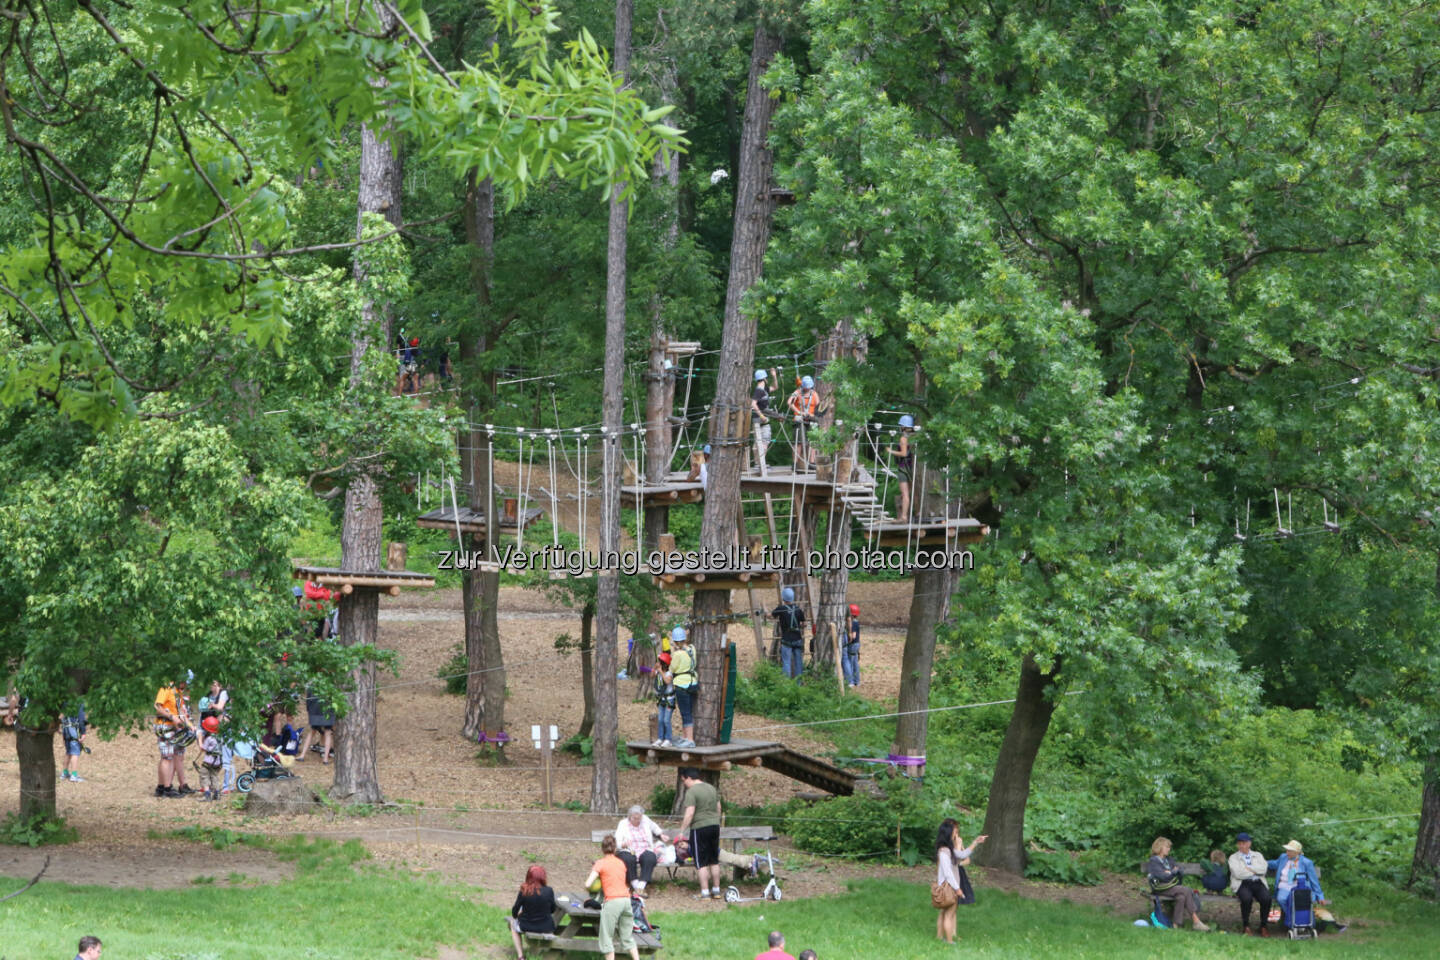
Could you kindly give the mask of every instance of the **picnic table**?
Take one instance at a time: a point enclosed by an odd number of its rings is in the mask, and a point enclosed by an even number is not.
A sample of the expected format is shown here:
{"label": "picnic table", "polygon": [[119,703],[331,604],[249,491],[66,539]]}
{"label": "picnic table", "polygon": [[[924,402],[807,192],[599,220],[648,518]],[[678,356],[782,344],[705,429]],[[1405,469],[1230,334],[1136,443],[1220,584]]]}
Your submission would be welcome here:
{"label": "picnic table", "polygon": [[[588,954],[601,955],[598,936],[601,910],[584,906],[584,898],[576,894],[556,894],[556,910],[554,915],[556,930],[554,934],[523,933],[525,939],[543,960],[562,960],[572,954]],[[656,934],[637,932],[633,934],[640,955],[652,955],[663,946]]]}

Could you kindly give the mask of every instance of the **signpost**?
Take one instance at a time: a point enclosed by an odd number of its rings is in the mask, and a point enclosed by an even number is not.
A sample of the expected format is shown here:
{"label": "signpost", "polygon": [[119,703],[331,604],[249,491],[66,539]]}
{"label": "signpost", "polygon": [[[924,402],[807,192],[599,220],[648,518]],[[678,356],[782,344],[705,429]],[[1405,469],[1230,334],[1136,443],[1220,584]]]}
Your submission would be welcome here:
{"label": "signpost", "polygon": [[[552,751],[558,739],[558,729],[556,725],[548,725],[548,731],[542,731],[542,724],[532,724],[531,729],[532,740],[536,749],[540,750],[542,760],[544,789],[543,794],[543,801],[547,809],[552,806],[551,763]],[[548,736],[542,735],[548,732]]]}

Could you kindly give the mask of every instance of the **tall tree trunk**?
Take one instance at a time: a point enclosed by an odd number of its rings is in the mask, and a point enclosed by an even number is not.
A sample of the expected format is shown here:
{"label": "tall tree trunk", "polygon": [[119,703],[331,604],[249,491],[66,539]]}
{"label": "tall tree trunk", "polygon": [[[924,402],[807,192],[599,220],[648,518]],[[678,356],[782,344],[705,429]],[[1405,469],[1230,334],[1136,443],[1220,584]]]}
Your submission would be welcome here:
{"label": "tall tree trunk", "polygon": [[1058,659],[1048,672],[1042,671],[1032,656],[1027,654],[1022,663],[1015,705],[997,759],[990,789],[985,823],[982,832],[989,835],[990,840],[976,852],[977,863],[1022,875],[1027,859],[1024,843],[1024,819],[1033,766],[1046,733],[1056,705],[1049,693],[1062,667]]}
{"label": "tall tree trunk", "polygon": [[[1426,894],[1440,894],[1440,752],[1434,752],[1428,758],[1424,767],[1421,809],[1409,883],[1412,887],[1419,885]],[[1440,559],[1436,559],[1435,584],[1436,595],[1440,598]]]}
{"label": "tall tree trunk", "polygon": [[[827,568],[820,581],[820,594],[816,607],[816,664],[832,673],[845,642],[848,628],[847,596],[850,571],[848,566],[842,563]],[[847,357],[864,357],[864,344],[856,341],[852,322],[847,318],[839,322],[817,346],[816,354],[818,381],[817,385],[822,411],[820,426],[824,430],[834,427],[836,419],[834,382],[825,373],[825,366],[835,360]],[[826,532],[826,542],[821,547],[829,555],[842,555],[850,546],[851,518],[837,489],[831,499]],[[849,483],[856,455],[857,441],[852,435],[831,458],[832,482],[838,486]]]}
{"label": "tall tree trunk", "polygon": [[16,749],[20,772],[20,790],[19,819],[24,822],[36,817],[49,819],[56,817],[56,771],[54,751],[55,726],[34,730],[17,723],[15,729]]}
{"label": "tall tree trunk", "polygon": [[[607,261],[606,326],[604,365],[600,552],[603,559],[597,573],[597,632],[595,656],[595,724],[593,734],[593,760],[590,811],[598,813],[615,813],[618,809],[618,679],[619,571],[612,561],[620,549],[620,498],[622,449],[619,441],[622,425],[627,273],[626,269],[628,202],[619,198],[619,184],[610,201]],[[630,62],[633,0],[617,0],[615,10],[614,70],[624,81]]]}
{"label": "tall tree trunk", "polygon": [[[482,427],[494,405],[496,375],[488,356],[499,336],[491,311],[491,278],[494,256],[494,188],[492,179],[478,180],[473,172],[467,178],[465,201],[465,228],[471,256],[471,283],[476,302],[480,333],[461,337],[460,352],[464,383],[471,385],[467,391],[468,424],[457,433],[461,456],[462,477],[466,485],[468,507],[486,516],[486,533],[482,542],[472,542],[471,547],[487,557],[498,533],[491,479],[492,437]],[[467,739],[476,740],[482,735],[492,738],[504,730],[506,673],[500,641],[497,614],[500,577],[499,572],[469,568],[462,573],[467,665],[466,707],[462,732]]]}
{"label": "tall tree trunk", "polygon": [[[739,513],[740,475],[749,438],[749,407],[756,336],[756,319],[741,314],[741,299],[761,274],[772,223],[773,205],[770,196],[772,159],[767,140],[775,102],[760,85],[760,79],[780,49],[780,38],[761,16],[755,27],[741,140],[730,267],[721,340],[715,400],[711,409],[709,436],[712,447],[700,540],[703,549],[725,551],[734,544]],[[695,591],[692,612],[692,643],[696,654],[699,691],[695,712],[696,743],[711,744],[717,742],[723,713],[723,693],[726,664],[723,647],[724,618],[729,612],[729,595],[724,591]]]}
{"label": "tall tree trunk", "polygon": [[1440,894],[1440,761],[1433,756],[1425,766],[1419,826],[1409,882],[1412,887],[1418,886],[1424,894],[1431,895]]}
{"label": "tall tree trunk", "polygon": [[[377,773],[375,663],[366,661],[351,672],[352,691],[348,713],[337,721],[333,798],[350,803],[379,803],[383,801]],[[393,129],[362,126],[357,226],[358,237],[365,212],[378,212],[397,227],[402,221],[401,206],[403,171],[398,135]],[[341,535],[342,569],[374,572],[381,569],[383,514],[376,476],[362,472],[347,485]],[[364,369],[374,359],[366,357],[372,346],[382,351],[390,349],[389,304],[368,300],[362,304],[362,321],[352,340],[351,388],[361,388]],[[361,588],[343,598],[340,604],[340,643],[347,645],[378,645],[378,591]],[[365,278],[365,258],[358,250],[353,263],[357,284]],[[376,5],[378,15],[386,28],[394,26],[394,16],[382,5]],[[371,79],[372,85],[383,85],[383,80]]]}
{"label": "tall tree trunk", "polygon": [[[674,408],[668,400],[672,396],[675,371],[665,367],[665,297],[658,289],[651,299],[651,336],[647,377],[645,453],[644,471],[648,483],[664,482],[670,464],[671,428],[669,420]],[[666,206],[663,216],[663,249],[668,254],[679,244],[679,152],[663,150],[653,159],[652,184],[665,192]],[[664,506],[645,507],[643,548],[646,555],[658,548],[660,535],[668,530],[669,509]],[[674,105],[678,84],[677,68],[673,57],[664,56],[660,65],[658,83],[661,105]],[[664,31],[663,15],[659,17],[660,28]]]}
{"label": "tall tree trunk", "polygon": [[581,662],[583,697],[583,715],[578,735],[582,739],[592,735],[595,717],[594,663],[593,659],[594,641],[594,624],[596,607],[594,602],[587,602],[582,610],[582,620],[579,647]]}
{"label": "tall tree trunk", "polygon": [[[914,570],[912,597],[902,658],[897,725],[893,753],[906,757],[927,756],[928,712],[937,630],[947,617],[951,596],[955,588],[957,572],[949,568],[935,569]],[[946,506],[940,493],[927,483],[916,491],[925,510],[933,513],[944,512]],[[919,776],[923,769],[918,767],[901,767],[906,774]],[[922,474],[917,479],[926,480]]]}

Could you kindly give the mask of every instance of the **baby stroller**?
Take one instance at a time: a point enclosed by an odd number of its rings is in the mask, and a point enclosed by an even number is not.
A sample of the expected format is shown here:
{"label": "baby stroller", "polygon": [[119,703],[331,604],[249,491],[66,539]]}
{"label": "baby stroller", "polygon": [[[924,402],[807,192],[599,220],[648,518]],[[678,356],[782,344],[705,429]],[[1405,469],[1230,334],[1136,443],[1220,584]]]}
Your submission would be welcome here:
{"label": "baby stroller", "polygon": [[289,779],[295,776],[289,769],[294,763],[293,757],[281,754],[273,748],[256,743],[253,756],[249,758],[250,770],[236,777],[236,789],[242,793],[249,793],[257,780],[270,780]]}
{"label": "baby stroller", "polygon": [[1283,909],[1283,917],[1290,939],[1313,939],[1319,937],[1315,922],[1315,912],[1313,904],[1313,894],[1304,877],[1300,877],[1292,891],[1288,906]]}

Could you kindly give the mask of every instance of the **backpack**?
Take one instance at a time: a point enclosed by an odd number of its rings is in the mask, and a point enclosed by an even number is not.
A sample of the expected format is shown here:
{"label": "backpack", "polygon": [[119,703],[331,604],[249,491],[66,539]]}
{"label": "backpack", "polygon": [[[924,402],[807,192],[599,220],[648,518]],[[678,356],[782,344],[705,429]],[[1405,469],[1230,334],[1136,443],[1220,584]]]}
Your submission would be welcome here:
{"label": "backpack", "polygon": [[645,912],[644,902],[640,897],[631,896],[631,903],[633,918],[632,932],[641,933],[653,933],[658,941],[660,936],[658,927],[650,924]]}

